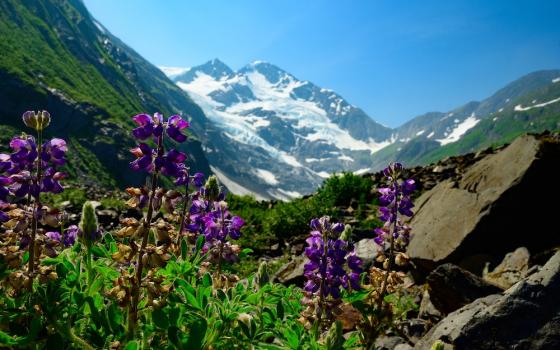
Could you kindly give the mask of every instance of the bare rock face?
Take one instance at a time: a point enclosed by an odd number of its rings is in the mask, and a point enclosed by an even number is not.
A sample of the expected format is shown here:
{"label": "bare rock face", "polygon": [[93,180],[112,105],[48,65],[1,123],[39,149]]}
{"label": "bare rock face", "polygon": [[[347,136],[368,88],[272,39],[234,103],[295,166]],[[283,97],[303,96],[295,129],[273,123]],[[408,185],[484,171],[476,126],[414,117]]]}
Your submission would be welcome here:
{"label": "bare rock face", "polygon": [[502,262],[491,272],[484,274],[483,279],[506,290],[526,276],[529,266],[530,254],[526,247],[521,247],[507,254]]}
{"label": "bare rock face", "polygon": [[375,242],[373,238],[368,238],[358,241],[355,245],[354,250],[356,254],[362,261],[362,266],[367,267],[371,266],[378,253],[379,247]]}
{"label": "bare rock face", "polygon": [[302,256],[293,257],[291,261],[282,266],[277,272],[273,278],[273,281],[275,281],[288,285],[294,284],[298,286],[303,286],[304,280],[304,265],[308,260],[304,255],[300,255]]}
{"label": "bare rock face", "polygon": [[532,251],[560,244],[560,236],[551,230],[548,221],[541,218],[552,217],[557,215],[555,206],[536,202],[535,198],[543,198],[543,192],[549,198],[558,198],[560,194],[560,186],[553,185],[558,177],[556,168],[560,159],[560,143],[551,138],[528,135],[517,138],[512,144],[498,152],[484,157],[469,167],[461,177],[443,181],[419,197],[416,203],[417,212],[411,223],[414,233],[407,253],[422,270],[428,271],[445,262],[452,262],[479,274],[488,260],[496,264],[507,253],[522,245]]}
{"label": "bare rock face", "polygon": [[530,350],[560,349],[560,304],[557,299],[560,294],[560,251],[555,254],[539,272],[535,273],[516,284],[502,294],[494,294],[478,299],[473,302],[450,314],[435,326],[415,345],[415,349],[430,349],[431,345],[439,339],[446,344],[445,348],[459,350],[468,349],[491,350],[509,349]]}
{"label": "bare rock face", "polygon": [[430,299],[433,305],[443,314],[447,314],[456,310],[463,306],[468,304],[479,298],[492,294],[498,293],[503,290],[487,282],[481,278],[455,265],[449,263],[440,266],[429,274],[427,281],[430,292]]}

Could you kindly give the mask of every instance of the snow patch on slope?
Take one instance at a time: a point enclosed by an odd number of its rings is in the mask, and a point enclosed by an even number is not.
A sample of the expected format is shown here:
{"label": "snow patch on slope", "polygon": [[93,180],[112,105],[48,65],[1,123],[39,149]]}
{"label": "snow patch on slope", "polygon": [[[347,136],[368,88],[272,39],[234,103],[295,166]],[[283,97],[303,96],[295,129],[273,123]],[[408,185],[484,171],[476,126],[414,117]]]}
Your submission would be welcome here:
{"label": "snow patch on slope", "polygon": [[268,184],[273,185],[273,186],[278,184],[279,182],[273,173],[267,170],[257,168],[257,169],[254,170],[254,173],[260,178]]}
{"label": "snow patch on slope", "polygon": [[180,67],[179,67],[159,66],[158,67],[167,77],[172,78],[173,78],[182,74],[190,70],[190,68]]}
{"label": "snow patch on slope", "polygon": [[542,103],[533,105],[525,107],[524,107],[521,105],[516,105],[514,108],[515,111],[526,111],[534,108],[538,108],[546,106],[560,101],[560,98],[558,98]]}
{"label": "snow patch on slope", "polygon": [[218,177],[219,181],[231,191],[232,193],[240,195],[250,195],[254,196],[258,200],[265,200],[266,198],[258,194],[253,192],[239,184],[225,175],[220,169],[211,165],[210,168],[214,174]]}
{"label": "snow patch on slope", "polygon": [[475,117],[474,113],[459,124],[448,134],[446,136],[444,139],[436,139],[442,146],[451,143],[458,141],[468,130],[477,125],[480,120]]}

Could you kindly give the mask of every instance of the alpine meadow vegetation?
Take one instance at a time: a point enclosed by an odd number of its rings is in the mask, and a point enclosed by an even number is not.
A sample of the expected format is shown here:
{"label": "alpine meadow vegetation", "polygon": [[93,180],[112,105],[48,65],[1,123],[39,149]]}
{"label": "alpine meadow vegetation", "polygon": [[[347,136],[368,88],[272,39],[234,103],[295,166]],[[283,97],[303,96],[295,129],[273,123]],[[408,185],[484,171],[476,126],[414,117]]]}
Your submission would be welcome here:
{"label": "alpine meadow vegetation", "polygon": [[[177,145],[186,141],[189,122],[179,115],[139,114],[131,118],[136,125],[131,134],[139,142],[131,151],[130,172],[144,172],[147,178],[144,186],[126,188],[129,198],[125,205],[141,214],[121,218],[117,229],[106,230],[100,225],[96,212],[96,205],[81,192],[68,198],[83,206],[79,221],[72,223],[66,213],[52,204],[70,188],[64,186],[66,155],[74,150],[61,138],[43,139],[43,130],[49,126],[51,115],[45,111],[23,113],[23,123],[35,133],[14,136],[8,144],[10,151],[0,155],[0,346],[9,348],[86,349],[375,349],[375,340],[386,331],[400,332],[400,323],[415,306],[407,294],[402,268],[409,261],[404,251],[412,233],[406,219],[413,215],[411,196],[415,189],[414,179],[403,179],[404,171],[402,164],[392,163],[384,171],[386,186],[378,189],[379,219],[364,217],[360,224],[378,244],[379,252],[373,266],[366,266],[356,254],[350,226],[343,224],[332,207],[358,197],[358,218],[374,183],[345,174],[328,179],[314,199],[303,199],[266,208],[251,198],[228,195],[216,177],[192,172],[186,165],[187,154],[178,150]],[[283,239],[295,233],[309,232],[305,247],[304,284],[302,288],[273,282],[273,268],[266,262],[259,262],[256,271],[243,275],[237,266],[247,260],[272,236]],[[349,310],[358,315],[350,324],[346,318]]]}

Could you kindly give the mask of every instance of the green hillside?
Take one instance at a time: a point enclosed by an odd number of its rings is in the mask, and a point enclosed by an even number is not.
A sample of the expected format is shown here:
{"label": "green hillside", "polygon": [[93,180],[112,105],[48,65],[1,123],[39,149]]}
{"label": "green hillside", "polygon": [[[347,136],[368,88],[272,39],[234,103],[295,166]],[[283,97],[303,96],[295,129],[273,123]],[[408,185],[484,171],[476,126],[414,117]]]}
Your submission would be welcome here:
{"label": "green hillside", "polygon": [[[95,22],[80,0],[43,0],[29,1],[5,0],[0,3],[0,49],[3,53],[0,57],[0,123],[19,128],[21,114],[26,110],[48,109],[53,116],[53,123],[49,131],[54,135],[65,137],[71,135],[72,152],[68,169],[71,173],[104,185],[126,185],[131,182],[140,183],[143,179],[141,175],[126,176],[129,158],[128,150],[133,144],[131,137],[119,127],[130,123],[130,116],[142,112],[182,113],[188,115],[198,127],[203,127],[205,118],[200,109],[178,88],[157,69]],[[191,156],[191,166],[198,170],[209,172],[208,164],[198,141],[192,139],[184,147]]]}

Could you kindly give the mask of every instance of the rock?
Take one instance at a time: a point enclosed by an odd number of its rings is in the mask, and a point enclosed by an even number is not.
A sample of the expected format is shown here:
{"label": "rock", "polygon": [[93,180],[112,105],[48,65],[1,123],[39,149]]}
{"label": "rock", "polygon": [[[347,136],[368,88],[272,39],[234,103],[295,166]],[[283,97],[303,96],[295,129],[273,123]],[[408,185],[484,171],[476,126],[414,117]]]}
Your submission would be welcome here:
{"label": "rock", "polygon": [[504,289],[507,289],[519,281],[527,275],[529,264],[530,254],[526,247],[521,247],[512,252],[507,254],[502,262],[491,272],[484,274],[483,278],[487,281]]}
{"label": "rock", "polygon": [[354,250],[357,256],[361,259],[363,263],[363,267],[366,268],[370,266],[373,262],[377,255],[379,246],[376,244],[373,238],[368,238],[359,240],[354,246]]}
{"label": "rock", "polygon": [[[446,262],[452,262],[479,274],[487,260],[497,264],[505,254],[521,246],[525,246],[532,252],[560,244],[560,236],[551,231],[549,222],[538,218],[555,217],[557,209],[555,205],[536,205],[528,203],[529,198],[535,198],[536,194],[543,193],[543,185],[556,183],[557,173],[555,169],[560,158],[560,142],[542,137],[526,135],[518,138],[510,145],[497,153],[488,155],[466,168],[464,174],[456,178],[443,181],[430,190],[421,195],[415,202],[417,211],[411,222],[413,235],[407,252],[417,266],[425,273]],[[546,186],[546,198],[560,198],[560,186]],[[538,233],[538,240],[533,236]]]}
{"label": "rock", "polygon": [[398,346],[402,344],[404,344],[408,345],[406,341],[402,338],[397,336],[381,336],[376,339],[374,344],[376,350],[393,350]]}
{"label": "rock", "polygon": [[458,309],[463,306],[468,304],[479,298],[492,294],[501,292],[501,289],[485,281],[481,278],[455,265],[449,263],[440,266],[436,269],[427,277],[427,281],[429,288],[430,300],[437,309],[444,314],[447,314]]}
{"label": "rock", "polygon": [[418,312],[418,317],[426,320],[433,321],[437,321],[441,320],[442,316],[441,312],[435,307],[431,301],[430,296],[428,290],[425,290],[423,293]]}
{"label": "rock", "polygon": [[405,344],[399,344],[396,346],[395,346],[393,350],[411,350],[414,348],[408,344],[404,343]]}
{"label": "rock", "polygon": [[522,280],[503,293],[491,295],[479,299],[450,314],[435,326],[415,345],[415,349],[428,349],[436,340],[440,340],[457,350],[470,349],[488,350],[493,349],[510,349],[529,350],[560,349],[560,304],[557,299],[560,294],[560,250],[546,264],[540,271]]}
{"label": "rock", "polygon": [[285,264],[278,270],[273,278],[273,281],[277,281],[286,285],[294,284],[298,286],[303,286],[304,280],[304,266],[308,259],[303,255],[292,258],[289,262]]}
{"label": "rock", "polygon": [[105,209],[101,210],[97,210],[96,215],[97,213],[99,223],[104,227],[106,228],[115,227],[119,224],[119,213],[114,210],[108,209]]}
{"label": "rock", "polygon": [[304,251],[305,245],[304,243],[296,243],[292,245],[290,249],[290,253],[294,255],[298,255],[302,253]]}
{"label": "rock", "polygon": [[354,307],[348,303],[343,303],[340,307],[340,313],[336,315],[336,320],[341,321],[342,325],[344,331],[348,331],[355,330],[357,326],[362,320],[362,314]]}
{"label": "rock", "polygon": [[67,200],[62,202],[58,205],[59,209],[66,210],[72,207],[72,205],[70,201]]}
{"label": "rock", "polygon": [[400,325],[402,328],[402,333],[410,342],[414,344],[418,342],[420,338],[422,338],[428,331],[430,327],[428,321],[422,319],[416,318],[412,318],[403,321]]}

